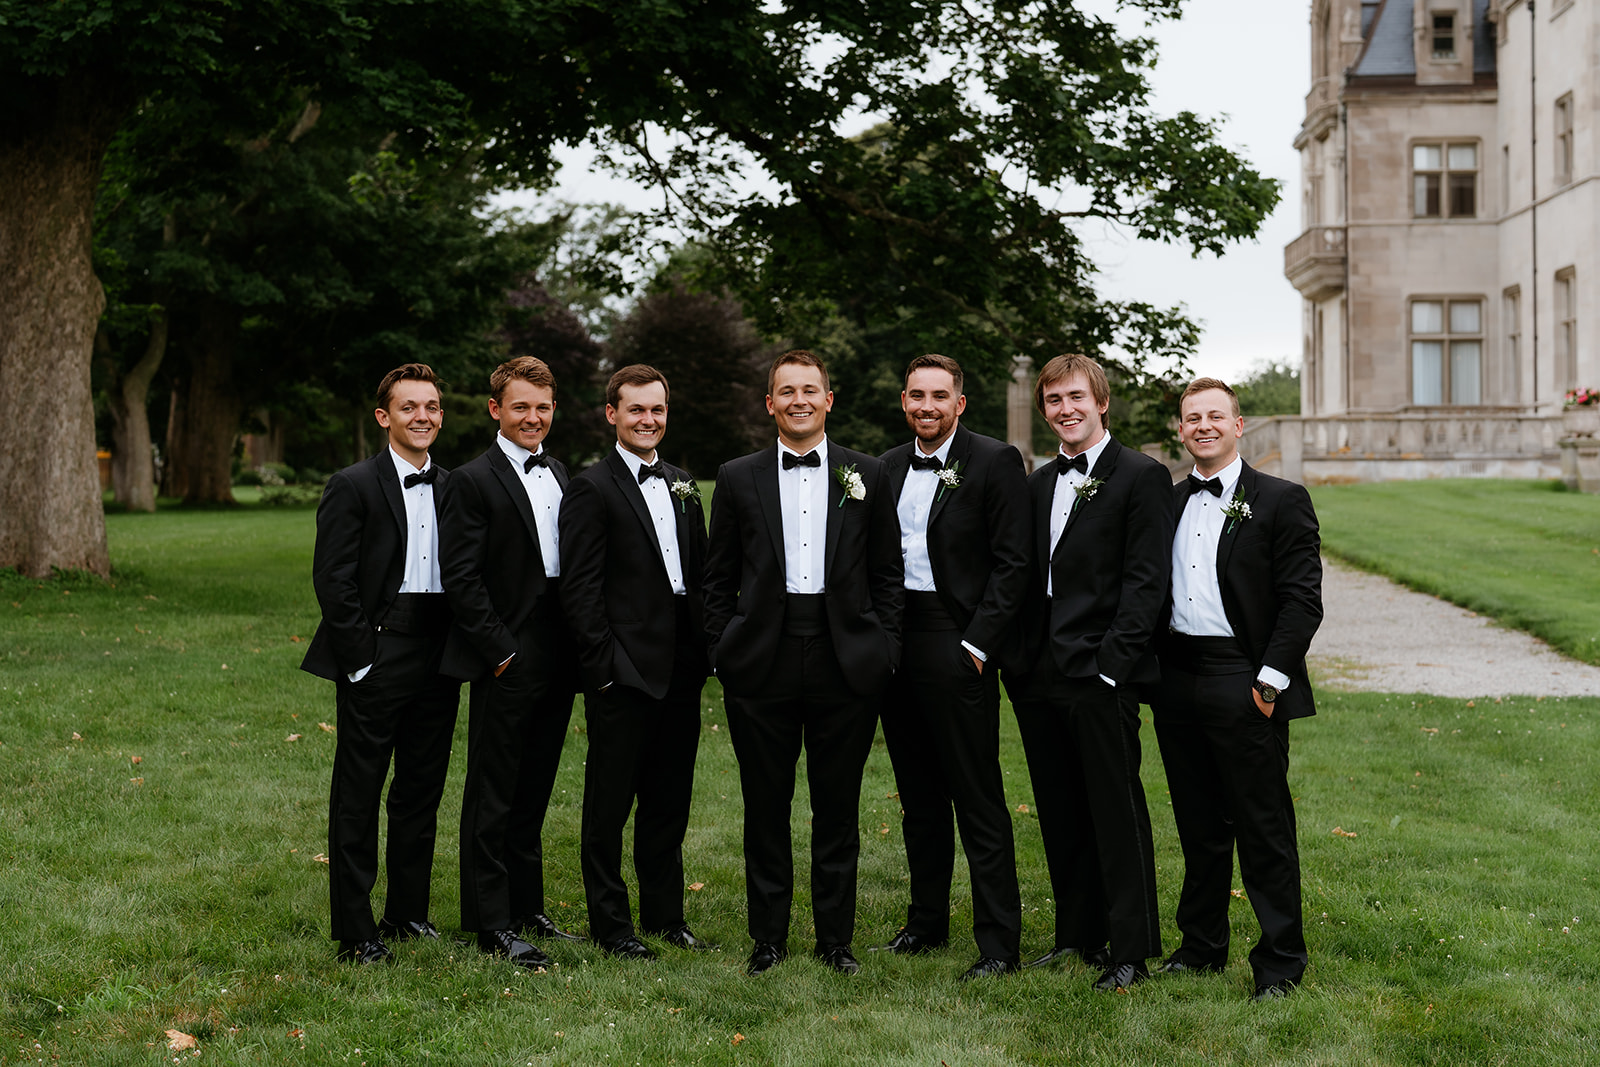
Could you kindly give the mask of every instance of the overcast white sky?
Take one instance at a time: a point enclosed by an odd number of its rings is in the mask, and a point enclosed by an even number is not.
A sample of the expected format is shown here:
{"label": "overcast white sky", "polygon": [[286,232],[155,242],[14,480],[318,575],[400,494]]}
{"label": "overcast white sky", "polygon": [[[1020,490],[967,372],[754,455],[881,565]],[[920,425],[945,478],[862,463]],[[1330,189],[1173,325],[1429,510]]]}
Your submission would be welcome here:
{"label": "overcast white sky", "polygon": [[[1143,31],[1128,22],[1129,32],[1153,32],[1160,43],[1159,62],[1152,78],[1155,108],[1164,115],[1186,110],[1223,120],[1222,142],[1242,152],[1263,174],[1283,181],[1283,198],[1255,241],[1235,247],[1224,257],[1191,258],[1185,249],[1135,240],[1108,227],[1085,232],[1101,270],[1097,288],[1108,298],[1143,300],[1160,305],[1184,304],[1205,329],[1193,367],[1196,373],[1235,379],[1263,361],[1287,360],[1298,365],[1301,349],[1301,300],[1282,274],[1282,248],[1299,233],[1298,156],[1291,145],[1304,111],[1304,97],[1309,88],[1309,3],[1304,0],[1187,0],[1183,19]],[[609,201],[639,208],[653,202],[648,192],[586,169],[590,153],[582,149],[562,152],[563,170],[547,198],[583,202]],[[525,194],[509,194],[500,203],[533,206],[539,201]],[[1111,0],[1086,0],[1086,6],[1107,13],[1115,9]]]}

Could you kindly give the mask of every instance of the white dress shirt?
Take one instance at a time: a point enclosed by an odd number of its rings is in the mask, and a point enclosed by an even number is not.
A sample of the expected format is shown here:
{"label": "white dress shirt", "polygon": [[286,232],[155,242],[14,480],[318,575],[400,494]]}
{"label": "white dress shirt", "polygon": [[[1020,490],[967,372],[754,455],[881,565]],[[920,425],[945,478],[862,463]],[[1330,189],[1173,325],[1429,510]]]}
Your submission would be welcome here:
{"label": "white dress shirt", "polygon": [[[1087,458],[1088,474],[1074,470],[1057,476],[1052,503],[1050,527],[1050,552],[1052,557],[1062,535],[1068,524],[1077,495],[1077,487],[1092,476],[1099,457],[1103,452],[1110,439],[1110,433],[1103,433],[1100,439],[1083,453]],[[1053,568],[1047,568],[1047,595],[1053,595]],[[1067,455],[1063,449],[1058,448],[1058,454]]]}
{"label": "white dress shirt", "polygon": [[778,476],[786,573],[786,592],[811,594],[823,592],[829,479],[834,477],[828,462],[828,444],[825,436],[815,449],[821,460],[819,467],[795,467],[784,471],[782,464],[783,453],[799,455],[779,441]]}
{"label": "white dress shirt", "polygon": [[[905,588],[910,591],[937,592],[927,546],[927,529],[933,505],[942,485],[937,470],[908,468],[897,506],[902,543]],[[938,458],[942,466],[947,466],[949,453],[955,435],[953,431],[933,453],[924,453],[919,442],[913,442],[914,455],[925,458],[930,455]],[[961,644],[978,659],[986,662],[987,654],[964,640]]]}
{"label": "white dress shirt", "polygon": [[559,539],[558,524],[562,492],[553,472],[547,466],[535,466],[529,470],[524,469],[527,459],[535,454],[508,439],[502,434],[496,434],[496,441],[510,461],[527,494],[535,521],[546,577],[555,578],[560,576]]}
{"label": "white dress shirt", "polygon": [[[1225,612],[1217,570],[1218,547],[1228,518],[1222,510],[1225,503],[1233,498],[1243,467],[1243,460],[1236,456],[1232,463],[1214,476],[1221,482],[1221,497],[1202,491],[1191,494],[1178,521],[1172,552],[1173,609],[1170,624],[1173,630],[1190,636],[1231,637],[1235,634]],[[1263,665],[1257,674],[1260,680],[1280,690],[1288,687],[1290,679],[1280,671]],[[1195,471],[1189,477],[1196,481],[1206,480]]]}
{"label": "white dress shirt", "polygon": [[[668,578],[674,595],[687,595],[677,535],[675,504],[666,478],[651,477],[638,485],[652,520],[655,534],[660,547]],[[639,471],[646,461],[619,444],[615,448],[636,480]]]}
{"label": "white dress shirt", "polygon": [[[388,450],[398,478],[406,513],[405,550],[402,578],[398,593],[438,593],[443,591],[438,562],[438,536],[433,485],[424,482],[405,489],[404,480],[408,475],[428,470],[432,466],[431,459],[425,458],[422,468],[415,468],[390,446]],[[347,675],[352,683],[361,681],[373,668],[371,664]]]}

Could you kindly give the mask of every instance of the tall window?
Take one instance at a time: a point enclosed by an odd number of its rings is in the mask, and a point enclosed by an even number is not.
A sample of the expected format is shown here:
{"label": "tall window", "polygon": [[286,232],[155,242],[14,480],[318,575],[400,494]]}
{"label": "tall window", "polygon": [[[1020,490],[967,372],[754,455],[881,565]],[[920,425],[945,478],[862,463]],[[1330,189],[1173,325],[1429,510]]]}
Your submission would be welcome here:
{"label": "tall window", "polygon": [[1454,12],[1435,12],[1432,16],[1432,58],[1436,60],[1452,60],[1456,58],[1455,17]]}
{"label": "tall window", "polygon": [[1465,300],[1430,299],[1413,301],[1411,305],[1411,349],[1412,401],[1418,405],[1477,405],[1481,402],[1482,302],[1477,299]]}
{"label": "tall window", "polygon": [[1477,144],[1430,143],[1413,145],[1413,216],[1420,218],[1455,217],[1460,218],[1476,216],[1477,164]]}
{"label": "tall window", "polygon": [[1555,272],[1555,310],[1557,319],[1556,344],[1556,368],[1560,389],[1564,391],[1577,387],[1577,323],[1575,273],[1574,268],[1569,267]]}
{"label": "tall window", "polygon": [[1503,294],[1504,352],[1504,379],[1507,402],[1516,402],[1520,395],[1521,371],[1521,347],[1520,286],[1506,289]]}
{"label": "tall window", "polygon": [[1554,124],[1555,180],[1558,185],[1568,184],[1573,178],[1573,96],[1569,92],[1555,102]]}

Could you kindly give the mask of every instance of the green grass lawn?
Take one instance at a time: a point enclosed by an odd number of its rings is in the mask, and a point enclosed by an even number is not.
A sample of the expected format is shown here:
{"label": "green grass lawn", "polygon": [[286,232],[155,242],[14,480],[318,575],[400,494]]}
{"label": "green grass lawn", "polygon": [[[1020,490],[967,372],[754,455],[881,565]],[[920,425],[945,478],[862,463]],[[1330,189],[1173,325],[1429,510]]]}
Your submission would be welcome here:
{"label": "green grass lawn", "polygon": [[1500,480],[1466,479],[1320,487],[1312,490],[1326,552],[1535,635],[1568,655],[1600,665],[1600,497],[1561,491],[1560,483]]}
{"label": "green grass lawn", "polygon": [[[726,951],[639,964],[600,959],[590,946],[557,946],[555,972],[531,976],[457,944],[456,827],[465,749],[464,710],[435,866],[433,918],[447,934],[443,943],[401,947],[393,967],[338,966],[327,933],[326,796],[334,740],[332,687],[296,669],[317,618],[309,583],[311,509],[250,509],[109,516],[115,580],[0,581],[0,1063],[155,1064],[194,1059],[166,1049],[168,1027],[199,1037],[202,1064],[858,1064],[975,1065],[1025,1063],[1572,1064],[1600,1056],[1592,983],[1600,978],[1593,840],[1600,755],[1600,700],[1461,700],[1324,693],[1319,717],[1295,725],[1292,784],[1297,796],[1312,965],[1304,989],[1284,1002],[1253,1005],[1245,956],[1254,927],[1246,902],[1236,900],[1234,963],[1222,977],[1150,980],[1126,995],[1094,994],[1081,967],[958,987],[953,978],[975,958],[960,866],[951,948],[912,960],[864,954],[862,974],[844,979],[810,961],[809,904],[798,886],[791,960],[757,981],[741,974],[746,953],[737,775],[716,685],[708,687],[687,861],[689,922]],[[892,773],[881,743],[872,752],[863,793],[859,950],[890,937],[903,917],[905,876]],[[1024,952],[1050,947],[1053,908],[1016,726],[1005,714],[1002,742],[1025,907]],[[586,926],[576,853],[584,739],[576,715],[546,830],[550,907],[567,926]],[[1168,950],[1176,945],[1171,916],[1182,871],[1153,733],[1143,732]],[[1342,526],[1345,494],[1318,490],[1324,525]],[[804,784],[794,832],[806,840]]]}

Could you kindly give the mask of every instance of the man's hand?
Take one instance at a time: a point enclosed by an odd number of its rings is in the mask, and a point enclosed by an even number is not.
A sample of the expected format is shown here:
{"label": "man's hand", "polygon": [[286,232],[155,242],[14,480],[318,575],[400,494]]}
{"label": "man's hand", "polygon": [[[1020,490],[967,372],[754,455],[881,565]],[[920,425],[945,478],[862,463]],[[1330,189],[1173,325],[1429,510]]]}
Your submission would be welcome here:
{"label": "man's hand", "polygon": [[505,670],[509,664],[515,657],[515,652],[512,655],[507,657],[503,662],[499,664],[493,672],[495,677],[499,677]]}
{"label": "man's hand", "polygon": [[980,660],[977,656],[968,651],[967,653],[973,664],[978,674],[982,675],[985,666],[984,661]]}
{"label": "man's hand", "polygon": [[1259,693],[1252,684],[1250,691],[1252,698],[1258,710],[1265,716],[1270,718],[1273,715],[1275,704],[1270,704],[1264,701]]}

